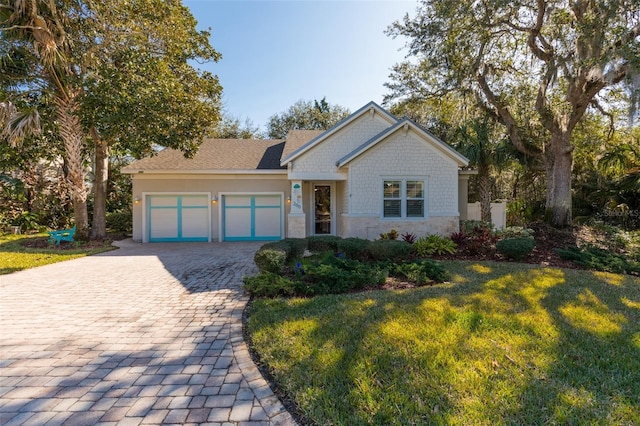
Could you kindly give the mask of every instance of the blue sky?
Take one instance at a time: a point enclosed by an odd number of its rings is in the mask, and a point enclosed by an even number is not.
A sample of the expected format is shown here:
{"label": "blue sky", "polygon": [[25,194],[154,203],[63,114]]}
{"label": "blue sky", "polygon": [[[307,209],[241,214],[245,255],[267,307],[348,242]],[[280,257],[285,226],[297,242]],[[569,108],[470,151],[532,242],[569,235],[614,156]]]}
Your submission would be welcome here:
{"label": "blue sky", "polygon": [[256,1],[182,0],[197,20],[199,29],[211,29],[211,45],[222,54],[222,60],[217,63],[201,66],[219,76],[223,89],[223,101],[227,113],[243,121],[247,118],[262,129],[271,115],[282,112],[299,100],[325,99],[332,104],[337,104],[354,111],[371,100],[380,103],[387,90],[384,86],[393,65],[403,60],[406,51],[401,50],[406,40],[389,38],[383,32],[394,21],[400,19],[408,12],[413,15],[417,4],[415,0],[405,1],[344,0],[338,1]]}

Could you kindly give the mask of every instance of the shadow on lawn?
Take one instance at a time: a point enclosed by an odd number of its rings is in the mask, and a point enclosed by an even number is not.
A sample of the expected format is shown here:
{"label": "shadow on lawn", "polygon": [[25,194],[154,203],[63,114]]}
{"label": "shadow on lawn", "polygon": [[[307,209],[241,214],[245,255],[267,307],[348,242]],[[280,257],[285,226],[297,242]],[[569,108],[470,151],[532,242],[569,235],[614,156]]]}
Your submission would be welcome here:
{"label": "shadow on lawn", "polygon": [[[511,264],[501,265],[448,262],[457,278],[466,277],[466,283],[450,286],[439,286],[403,292],[375,292],[297,301],[293,307],[286,307],[283,302],[271,301],[269,318],[284,336],[274,355],[278,357],[290,350],[303,351],[283,356],[294,358],[294,364],[276,378],[285,391],[294,389],[299,393],[288,395],[298,402],[301,413],[312,422],[343,424],[507,423],[512,424],[577,423],[638,423],[640,400],[640,281],[635,277]],[[310,344],[295,344],[296,336],[303,336]]]}

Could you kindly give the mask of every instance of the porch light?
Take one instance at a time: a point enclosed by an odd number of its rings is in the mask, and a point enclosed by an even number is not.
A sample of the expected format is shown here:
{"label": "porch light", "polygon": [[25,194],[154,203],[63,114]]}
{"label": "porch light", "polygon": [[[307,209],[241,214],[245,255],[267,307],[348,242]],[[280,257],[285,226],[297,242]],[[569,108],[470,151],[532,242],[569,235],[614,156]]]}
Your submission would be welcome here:
{"label": "porch light", "polygon": [[141,199],[139,199],[141,198],[137,196],[135,197],[134,198],[134,202],[135,204],[139,204]]}
{"label": "porch light", "polygon": [[291,196],[289,196],[291,195],[287,196],[287,203],[290,204],[291,202]]}
{"label": "porch light", "polygon": [[211,199],[212,204],[216,204],[218,200],[218,197],[215,195],[213,195]]}

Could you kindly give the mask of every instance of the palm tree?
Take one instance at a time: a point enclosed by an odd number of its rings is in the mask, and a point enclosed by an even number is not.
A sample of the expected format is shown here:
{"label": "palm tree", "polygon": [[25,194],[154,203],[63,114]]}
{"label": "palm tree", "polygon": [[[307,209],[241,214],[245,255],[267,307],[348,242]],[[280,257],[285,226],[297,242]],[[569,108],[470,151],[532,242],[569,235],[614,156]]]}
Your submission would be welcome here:
{"label": "palm tree", "polygon": [[478,172],[477,176],[479,199],[480,197],[481,217],[481,221],[491,222],[491,196],[492,180],[490,174],[492,167],[503,167],[510,157],[503,140],[496,142],[497,137],[496,132],[489,117],[486,116],[482,118],[476,118],[460,126],[456,134],[458,141],[456,145],[456,149],[468,158],[471,166],[476,167]]}
{"label": "palm tree", "polygon": [[[31,0],[15,0],[0,8],[0,25],[3,47],[0,51],[4,56],[1,61],[4,73],[8,67],[13,73],[15,87],[34,85],[40,90],[49,94],[55,106],[57,126],[65,148],[65,158],[67,169],[67,179],[71,192],[78,239],[87,239],[89,228],[87,208],[87,191],[85,185],[85,173],[83,165],[83,154],[85,135],[78,116],[81,89],[74,84],[77,77],[70,61],[71,55],[71,44],[65,28],[67,18],[58,9],[54,0],[43,1]],[[39,132],[40,126],[36,114],[19,112],[8,103],[4,101],[3,114],[3,134],[15,143],[28,132]]]}

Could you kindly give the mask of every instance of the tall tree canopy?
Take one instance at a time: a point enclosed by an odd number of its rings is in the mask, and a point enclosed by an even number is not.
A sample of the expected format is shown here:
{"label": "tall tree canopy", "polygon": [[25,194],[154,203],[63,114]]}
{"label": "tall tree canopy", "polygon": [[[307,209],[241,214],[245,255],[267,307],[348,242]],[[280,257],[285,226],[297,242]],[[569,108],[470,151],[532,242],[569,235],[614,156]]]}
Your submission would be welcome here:
{"label": "tall tree canopy", "polygon": [[306,101],[301,100],[292,105],[288,110],[270,117],[267,126],[267,133],[269,138],[276,139],[280,139],[285,138],[289,130],[324,130],[328,129],[350,114],[349,110],[338,105],[332,105],[327,102],[325,97],[322,100]]}
{"label": "tall tree canopy", "polygon": [[[632,86],[632,95],[639,89],[633,86],[640,66],[640,0],[599,1],[533,0],[482,2],[471,0],[422,0],[415,17],[408,16],[390,26],[389,35],[407,37],[411,59],[394,67],[387,101],[394,99],[406,100],[439,97],[451,92],[474,95],[478,105],[504,126],[513,145],[520,151],[544,161],[546,172],[546,206],[553,224],[563,227],[571,222],[571,208],[572,132],[589,107],[604,113],[625,90]],[[537,138],[542,128],[543,140]],[[638,96],[629,96],[635,103]]]}
{"label": "tall tree canopy", "polygon": [[0,71],[11,77],[3,78],[4,105],[17,106],[5,116],[4,127],[25,128],[22,118],[38,116],[35,109],[30,115],[20,110],[25,98],[35,96],[49,101],[55,108],[56,125],[65,145],[65,156],[68,164],[78,236],[84,237],[88,231],[84,163],[93,153],[94,169],[94,217],[92,235],[97,238],[104,236],[105,197],[109,152],[112,147],[137,157],[152,153],[153,144],[180,149],[187,155],[193,155],[207,128],[219,119],[221,88],[216,77],[193,67],[194,62],[216,61],[221,57],[209,44],[207,32],[196,30],[196,21],[179,0],[114,0],[107,2],[91,0],[14,0],[0,7],[0,27],[2,31],[0,50]]}

